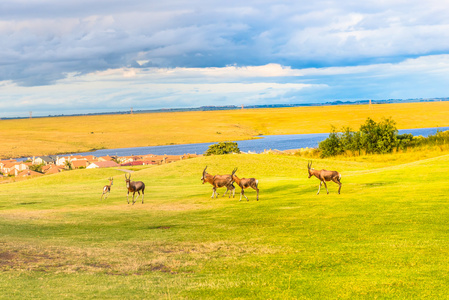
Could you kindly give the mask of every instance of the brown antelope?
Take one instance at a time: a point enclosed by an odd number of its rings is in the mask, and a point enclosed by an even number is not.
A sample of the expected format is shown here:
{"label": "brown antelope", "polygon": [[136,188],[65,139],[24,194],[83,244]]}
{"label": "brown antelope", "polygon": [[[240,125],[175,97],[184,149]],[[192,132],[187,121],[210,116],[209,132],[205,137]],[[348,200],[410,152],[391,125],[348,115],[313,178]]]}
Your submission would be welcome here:
{"label": "brown antelope", "polygon": [[235,195],[235,188],[233,184],[232,183],[232,176],[230,175],[214,175],[216,176],[211,175],[206,172],[207,166],[206,167],[203,171],[203,175],[201,179],[203,184],[206,182],[210,183],[213,187],[213,192],[211,198],[214,198],[214,196],[218,197],[218,195],[217,188],[226,187],[227,189],[223,195],[224,197],[229,190],[229,196],[230,199],[231,195],[234,197]]}
{"label": "brown antelope", "polygon": [[111,186],[113,185],[113,177],[110,177],[109,179],[110,183],[109,185],[105,185],[103,188],[103,192],[101,198],[101,200],[103,200],[103,196],[106,195],[104,198],[105,199],[107,198],[111,190]]}
{"label": "brown antelope", "polygon": [[242,199],[242,194],[249,202],[249,200],[244,193],[244,189],[250,187],[257,191],[257,202],[259,199],[259,193],[258,182],[259,181],[254,178],[238,178],[235,174],[237,170],[237,168],[235,168],[232,173],[232,180],[237,183],[237,185],[241,187],[240,202]]}
{"label": "brown antelope", "polygon": [[341,179],[341,175],[340,173],[336,171],[318,170],[311,168],[312,164],[311,160],[308,164],[308,171],[309,175],[308,178],[309,178],[313,176],[317,177],[320,181],[320,185],[317,194],[318,195],[320,191],[321,185],[323,182],[326,188],[327,194],[329,194],[329,192],[327,188],[326,181],[332,181],[338,184],[339,186],[338,194],[340,194],[341,186],[342,185],[340,181]]}
{"label": "brown antelope", "polygon": [[[133,194],[133,206],[138,199],[140,195],[140,192],[142,192],[142,205],[144,202],[144,195],[145,185],[143,182],[139,181],[130,181],[131,175],[131,173],[128,178],[125,173],[125,177],[126,185],[128,190],[127,195],[127,200],[129,205],[129,193],[132,192]],[[138,194],[138,195],[135,201],[134,198],[136,191]]]}

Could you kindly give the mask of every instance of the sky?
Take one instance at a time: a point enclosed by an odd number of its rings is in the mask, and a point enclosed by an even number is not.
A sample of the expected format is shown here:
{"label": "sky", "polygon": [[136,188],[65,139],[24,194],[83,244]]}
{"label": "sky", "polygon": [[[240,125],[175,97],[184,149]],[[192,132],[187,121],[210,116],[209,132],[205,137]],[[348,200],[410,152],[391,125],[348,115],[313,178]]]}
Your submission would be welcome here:
{"label": "sky", "polygon": [[432,98],[449,97],[449,0],[378,0],[374,1],[322,0],[249,0],[245,1],[185,0],[1,0],[0,5],[0,118],[35,116],[124,111],[169,108],[181,108],[207,106],[322,103],[338,101]]}

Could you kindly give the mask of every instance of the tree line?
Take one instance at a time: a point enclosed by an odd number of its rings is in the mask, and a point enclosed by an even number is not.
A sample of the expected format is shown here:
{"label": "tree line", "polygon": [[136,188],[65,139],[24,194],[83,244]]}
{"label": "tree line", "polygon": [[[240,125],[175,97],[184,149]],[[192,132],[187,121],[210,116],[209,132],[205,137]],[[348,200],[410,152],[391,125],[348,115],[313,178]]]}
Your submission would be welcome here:
{"label": "tree line", "polygon": [[411,134],[399,134],[396,126],[396,122],[390,118],[383,118],[380,122],[376,122],[368,117],[364,124],[361,125],[359,131],[354,131],[349,127],[344,127],[338,132],[333,125],[328,138],[319,143],[320,157],[329,157],[344,154],[349,152],[353,155],[370,154],[384,154],[402,150],[404,151],[411,147],[427,146],[434,146],[444,144],[449,144],[449,131],[437,131],[437,133],[426,138],[419,136],[414,136]]}

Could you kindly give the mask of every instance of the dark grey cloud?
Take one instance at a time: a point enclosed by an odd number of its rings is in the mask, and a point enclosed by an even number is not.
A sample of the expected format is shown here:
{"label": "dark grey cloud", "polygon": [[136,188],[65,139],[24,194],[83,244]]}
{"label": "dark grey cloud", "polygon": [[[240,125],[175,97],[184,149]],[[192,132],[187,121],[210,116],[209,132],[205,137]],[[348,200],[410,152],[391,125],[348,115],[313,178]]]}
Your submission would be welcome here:
{"label": "dark grey cloud", "polygon": [[446,97],[449,93],[449,22],[447,18],[449,7],[442,1],[395,0],[389,1],[297,1],[291,0],[269,1],[174,1],[70,0],[2,0],[0,6],[0,116],[25,115],[30,111],[43,115],[127,110],[131,106],[137,109],[210,105],[227,105],[318,102],[340,100],[436,97]]}
{"label": "dark grey cloud", "polygon": [[136,61],[149,61],[142,66],[174,67],[222,67],[228,65],[260,65],[276,63],[297,68],[339,66],[401,61],[409,57],[448,52],[449,25],[446,16],[449,9],[436,0],[430,3],[394,1],[386,3],[370,1],[225,1],[121,1],[117,0],[77,1],[20,1],[4,0],[0,5],[0,80],[12,80],[22,85],[34,85],[51,84],[71,73],[83,74],[114,68],[140,66]]}

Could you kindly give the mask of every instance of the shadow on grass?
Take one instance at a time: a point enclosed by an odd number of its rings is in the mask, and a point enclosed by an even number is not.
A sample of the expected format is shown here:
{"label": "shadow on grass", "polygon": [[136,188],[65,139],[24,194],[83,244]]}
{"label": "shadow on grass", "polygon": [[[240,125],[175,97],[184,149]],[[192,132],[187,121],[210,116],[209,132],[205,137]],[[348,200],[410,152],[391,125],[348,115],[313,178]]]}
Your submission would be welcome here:
{"label": "shadow on grass", "polygon": [[153,226],[148,226],[147,229],[154,230],[167,230],[181,227],[178,225],[155,225]]}
{"label": "shadow on grass", "polygon": [[392,182],[383,181],[381,182],[377,182],[365,183],[364,186],[369,187],[374,187],[381,186],[390,185],[394,183]]}
{"label": "shadow on grass", "polygon": [[263,192],[268,194],[270,193],[274,193],[286,191],[293,189],[297,189],[301,187],[297,184],[287,184],[283,185],[280,185],[269,188],[263,189],[259,187],[261,193],[263,190]]}

